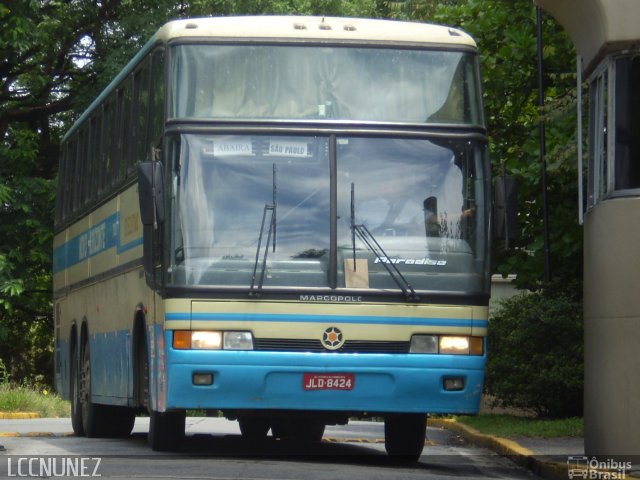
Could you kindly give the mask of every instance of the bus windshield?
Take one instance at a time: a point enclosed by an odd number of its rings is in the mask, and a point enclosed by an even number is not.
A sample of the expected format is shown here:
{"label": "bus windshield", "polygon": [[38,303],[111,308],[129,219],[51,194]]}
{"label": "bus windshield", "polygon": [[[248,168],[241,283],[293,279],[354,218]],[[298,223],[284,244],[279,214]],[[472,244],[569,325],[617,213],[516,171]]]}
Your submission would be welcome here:
{"label": "bus windshield", "polygon": [[253,120],[257,119],[338,120],[377,122],[483,125],[483,121],[475,54],[462,51],[359,47],[244,45],[198,45],[175,45],[172,66],[172,91],[169,118]]}
{"label": "bus windshield", "polygon": [[[488,204],[484,196],[489,190],[483,168],[486,147],[483,143],[467,140],[416,139],[343,135],[329,137],[305,136],[182,134],[172,139],[171,220],[169,282],[174,285],[195,285],[249,287],[257,264],[261,264],[266,248],[269,252],[263,271],[264,287],[323,287],[379,289],[397,289],[397,283],[384,264],[394,264],[416,290],[463,292],[480,292],[486,289],[486,241],[485,228]],[[351,233],[355,224],[367,229],[384,250],[375,252]],[[336,176],[330,176],[331,155],[335,155]],[[330,255],[332,234],[336,237],[334,254]],[[337,285],[330,285],[332,268]]]}

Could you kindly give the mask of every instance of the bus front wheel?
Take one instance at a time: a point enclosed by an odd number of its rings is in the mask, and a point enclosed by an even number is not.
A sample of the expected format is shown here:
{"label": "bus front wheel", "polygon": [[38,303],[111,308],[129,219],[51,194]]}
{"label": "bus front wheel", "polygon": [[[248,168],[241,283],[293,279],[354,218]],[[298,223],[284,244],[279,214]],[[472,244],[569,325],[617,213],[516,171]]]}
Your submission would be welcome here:
{"label": "bus front wheel", "polygon": [[239,419],[239,427],[242,435],[247,441],[257,442],[264,441],[271,427],[268,418],[265,418],[257,416],[248,416]]}
{"label": "bus front wheel", "polygon": [[148,436],[148,442],[152,450],[157,451],[172,451],[177,449],[184,438],[185,434],[185,426],[186,414],[184,411],[172,412],[157,412],[152,410],[149,412],[150,418],[150,424]]}
{"label": "bus front wheel", "polygon": [[425,414],[394,414],[385,417],[385,449],[390,456],[403,461],[414,462],[418,460],[424,447],[426,432],[426,426],[427,420]]}

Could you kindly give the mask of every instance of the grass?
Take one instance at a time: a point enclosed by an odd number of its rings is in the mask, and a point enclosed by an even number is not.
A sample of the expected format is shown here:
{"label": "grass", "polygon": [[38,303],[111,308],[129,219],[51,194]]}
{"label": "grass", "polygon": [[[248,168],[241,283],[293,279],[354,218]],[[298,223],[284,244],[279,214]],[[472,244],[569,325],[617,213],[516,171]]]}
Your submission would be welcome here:
{"label": "grass", "polygon": [[63,417],[68,417],[70,414],[70,402],[64,400],[56,394],[45,390],[39,390],[29,387],[12,385],[8,383],[0,383],[0,412],[37,412],[42,418]]}
{"label": "grass", "polygon": [[469,416],[463,416],[455,417],[457,421],[478,430],[482,433],[506,437],[523,436],[528,437],[547,438],[570,437],[579,437],[583,436],[584,427],[582,418],[552,419],[544,419],[520,417],[510,415],[496,414],[484,414],[475,417]]}

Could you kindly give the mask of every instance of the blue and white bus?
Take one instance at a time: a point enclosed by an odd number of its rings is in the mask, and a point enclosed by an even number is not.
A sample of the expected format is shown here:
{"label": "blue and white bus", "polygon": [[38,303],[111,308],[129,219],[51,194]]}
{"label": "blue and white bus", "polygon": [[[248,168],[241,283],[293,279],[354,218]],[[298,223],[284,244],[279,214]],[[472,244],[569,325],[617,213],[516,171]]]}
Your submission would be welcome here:
{"label": "blue and white bus", "polygon": [[149,443],[154,450],[176,449],[184,436],[186,409],[217,411],[239,422],[242,435],[257,440],[271,435],[301,441],[320,441],[326,425],[347,423],[351,416],[383,416],[388,454],[418,458],[423,450],[428,413],[477,414],[483,386],[490,277],[490,171],[476,44],[465,32],[448,27],[380,20],[301,17],[229,17],[173,21],[163,26],[78,120],[64,138],[56,216],[54,271],[57,389],[72,402],[74,432],[91,437],[129,435],[137,413],[150,414]]}

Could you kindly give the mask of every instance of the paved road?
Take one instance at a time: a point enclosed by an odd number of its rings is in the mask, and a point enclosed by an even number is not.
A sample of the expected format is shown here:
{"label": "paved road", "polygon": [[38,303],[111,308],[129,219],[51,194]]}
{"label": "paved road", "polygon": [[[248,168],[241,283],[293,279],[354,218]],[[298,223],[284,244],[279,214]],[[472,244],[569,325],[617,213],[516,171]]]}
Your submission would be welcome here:
{"label": "paved road", "polygon": [[379,480],[401,479],[414,480],[463,478],[474,479],[535,479],[532,474],[514,465],[511,461],[487,451],[466,445],[458,436],[446,430],[429,428],[424,452],[418,464],[400,465],[389,460],[384,450],[382,424],[373,422],[352,422],[348,426],[328,427],[323,442],[313,447],[303,447],[270,439],[259,447],[243,441],[236,423],[216,418],[187,418],[187,438],[180,452],[171,454],[152,452],[147,445],[148,419],[138,418],[132,436],[125,439],[89,439],[72,436],[69,419],[0,420],[0,444],[5,448],[0,453],[0,478],[18,477],[22,474],[54,477],[56,473],[69,473],[74,476],[76,468],[87,477],[94,473],[104,478],[162,479],[317,480],[338,479],[361,480]]}

